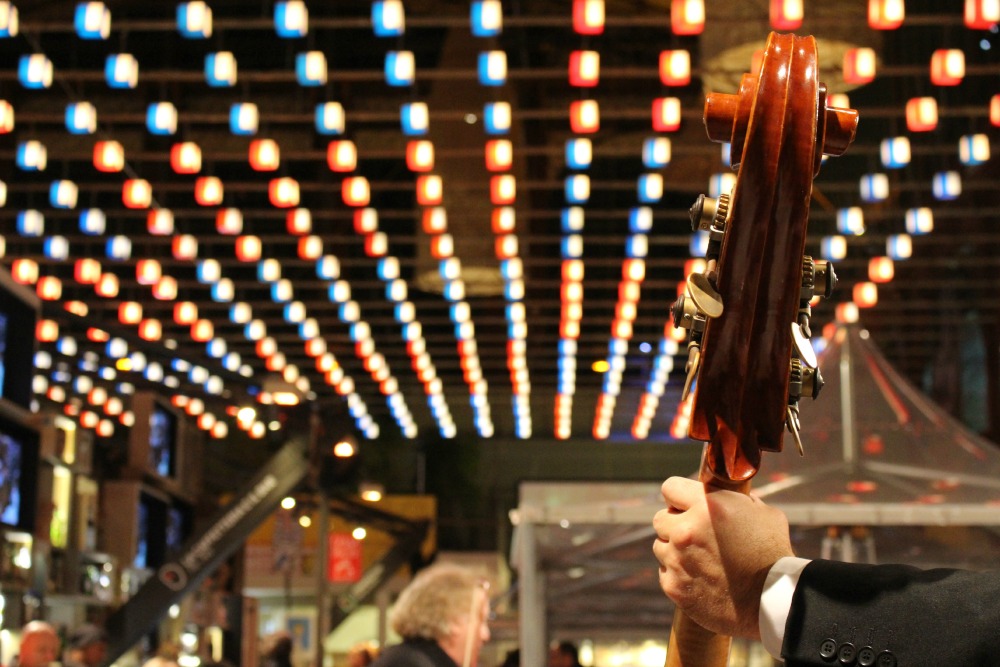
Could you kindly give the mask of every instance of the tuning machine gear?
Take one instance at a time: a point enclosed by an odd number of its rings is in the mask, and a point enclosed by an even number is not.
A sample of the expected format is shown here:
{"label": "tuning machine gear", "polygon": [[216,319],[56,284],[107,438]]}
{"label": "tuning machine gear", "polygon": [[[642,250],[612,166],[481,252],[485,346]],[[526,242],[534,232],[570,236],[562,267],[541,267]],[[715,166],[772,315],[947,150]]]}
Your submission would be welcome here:
{"label": "tuning machine gear", "polygon": [[811,336],[810,324],[811,312],[811,300],[816,296],[827,298],[831,297],[837,283],[837,278],[832,264],[825,260],[816,260],[809,256],[805,256],[803,260],[799,310],[797,317],[798,322],[807,338]]}
{"label": "tuning machine gear", "polygon": [[688,348],[688,360],[686,366],[686,378],[681,400],[686,400],[700,364],[700,341],[709,319],[718,317],[724,312],[721,297],[706,275],[699,273],[691,273],[686,280],[685,293],[677,299],[671,308],[672,319],[675,327],[688,329],[690,333]]}
{"label": "tuning machine gear", "polygon": [[697,198],[689,211],[692,231],[707,231],[709,235],[709,241],[706,259],[710,262],[717,260],[721,249],[721,243],[724,236],[730,213],[730,194],[722,194],[717,199],[701,194]]}

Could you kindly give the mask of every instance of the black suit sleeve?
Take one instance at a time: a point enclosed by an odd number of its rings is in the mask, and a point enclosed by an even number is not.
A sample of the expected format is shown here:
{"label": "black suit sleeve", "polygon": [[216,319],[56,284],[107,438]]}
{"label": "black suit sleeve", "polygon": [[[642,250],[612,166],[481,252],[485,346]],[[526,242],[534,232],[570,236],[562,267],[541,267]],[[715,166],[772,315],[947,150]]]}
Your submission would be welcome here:
{"label": "black suit sleeve", "polygon": [[975,572],[945,569],[924,570],[902,565],[867,565],[818,560],[809,564],[803,571],[795,591],[785,631],[782,653],[788,666],[801,666],[918,667],[922,666],[977,667],[1000,664],[1000,572]]}

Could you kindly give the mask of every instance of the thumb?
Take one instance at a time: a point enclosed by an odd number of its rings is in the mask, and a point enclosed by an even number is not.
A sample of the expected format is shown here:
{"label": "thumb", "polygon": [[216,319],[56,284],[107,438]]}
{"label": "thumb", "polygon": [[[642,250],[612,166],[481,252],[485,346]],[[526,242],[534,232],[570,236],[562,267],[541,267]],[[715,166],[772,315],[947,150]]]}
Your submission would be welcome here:
{"label": "thumb", "polygon": [[686,511],[705,495],[704,485],[699,481],[684,477],[674,476],[664,481],[661,487],[661,493],[668,506],[679,511]]}

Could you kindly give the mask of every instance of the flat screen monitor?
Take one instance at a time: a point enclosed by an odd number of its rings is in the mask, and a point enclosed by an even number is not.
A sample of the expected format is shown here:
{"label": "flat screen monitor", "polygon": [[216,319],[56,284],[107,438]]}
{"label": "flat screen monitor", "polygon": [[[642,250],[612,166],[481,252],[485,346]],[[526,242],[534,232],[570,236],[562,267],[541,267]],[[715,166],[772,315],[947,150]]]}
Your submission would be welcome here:
{"label": "flat screen monitor", "polygon": [[33,364],[36,347],[36,342],[34,334],[40,310],[39,302],[34,293],[13,281],[9,273],[4,269],[0,269],[0,398],[10,401],[25,408],[30,408],[32,397]]}
{"label": "flat screen monitor", "polygon": [[3,404],[0,408],[0,523],[4,527],[31,532],[33,530],[39,442],[40,436],[39,430],[30,424],[26,413],[14,406]]}

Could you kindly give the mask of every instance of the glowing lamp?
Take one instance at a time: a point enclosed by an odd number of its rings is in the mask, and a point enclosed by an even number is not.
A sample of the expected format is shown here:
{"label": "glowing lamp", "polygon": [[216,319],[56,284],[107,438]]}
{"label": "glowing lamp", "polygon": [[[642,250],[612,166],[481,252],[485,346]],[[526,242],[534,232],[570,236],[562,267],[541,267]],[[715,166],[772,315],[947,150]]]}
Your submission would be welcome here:
{"label": "glowing lamp", "polygon": [[932,191],[935,198],[939,200],[945,201],[957,199],[961,195],[962,189],[962,183],[960,173],[956,171],[943,171],[935,174],[932,181]]}
{"label": "glowing lamp", "polygon": [[120,142],[111,140],[101,141],[95,143],[93,153],[93,165],[99,172],[110,173],[119,172],[123,170],[125,161],[123,145]]}
{"label": "glowing lamp", "polygon": [[843,234],[847,234],[860,235],[864,233],[865,229],[863,210],[859,207],[850,207],[838,209],[836,217],[838,231]]}
{"label": "glowing lamp", "polygon": [[258,236],[242,235],[236,239],[235,248],[235,252],[237,259],[244,262],[257,261],[261,258],[262,244],[261,240]]}
{"label": "glowing lamp", "polygon": [[676,35],[696,35],[704,31],[705,9],[703,0],[671,0],[671,8],[670,15],[672,32]]}
{"label": "glowing lamp", "polygon": [[286,229],[288,233],[298,236],[308,234],[312,229],[312,220],[311,211],[306,208],[296,208],[286,213]]}
{"label": "glowing lamp", "polygon": [[119,281],[116,275],[112,273],[103,273],[94,286],[96,295],[107,298],[113,298],[118,295],[120,286]]}
{"label": "glowing lamp", "polygon": [[153,285],[162,277],[162,268],[160,262],[154,259],[141,259],[136,262],[136,283],[143,285]]}
{"label": "glowing lamp", "polygon": [[888,168],[900,168],[909,164],[911,157],[910,141],[907,137],[902,136],[883,139],[880,145],[880,157],[883,165]]}
{"label": "glowing lamp", "polygon": [[879,257],[874,257],[869,260],[868,270],[869,280],[875,283],[888,283],[894,278],[894,264],[893,259],[887,256],[881,256]]}
{"label": "glowing lamp", "polygon": [[18,167],[24,171],[44,171],[47,166],[47,147],[39,141],[35,140],[30,140],[18,143],[15,160]]}
{"label": "glowing lamp", "polygon": [[598,85],[600,70],[600,56],[597,51],[587,50],[574,50],[570,54],[568,78],[570,85],[578,87],[593,87]]}
{"label": "glowing lamp", "polygon": [[6,100],[0,99],[0,134],[10,133],[14,129],[15,121],[14,110],[11,104]]}
{"label": "glowing lamp", "polygon": [[365,236],[365,251],[367,256],[372,257],[384,257],[388,251],[388,241],[385,232],[375,232]]}
{"label": "glowing lamp", "polygon": [[[7,187],[5,182],[0,181],[0,207],[6,206],[7,192]],[[4,249],[1,243],[0,246],[0,256],[2,256]]]}
{"label": "glowing lamp", "polygon": [[144,179],[134,179],[126,179],[122,188],[122,199],[125,206],[133,209],[148,208],[152,200],[152,189],[150,183]]}
{"label": "glowing lamp", "polygon": [[604,0],[573,0],[573,26],[575,33],[583,35],[595,35],[603,33],[605,24],[605,5]]}
{"label": "glowing lamp", "polygon": [[295,65],[296,79],[300,86],[307,87],[316,87],[326,85],[328,74],[327,60],[325,54],[321,51],[315,50],[296,54]]}
{"label": "glowing lamp", "polygon": [[44,217],[41,212],[35,209],[29,209],[21,211],[17,214],[17,228],[19,235],[27,237],[40,237],[44,232]]}
{"label": "glowing lamp", "polygon": [[566,177],[564,184],[564,194],[565,198],[568,203],[577,204],[584,203],[589,200],[590,192],[590,180],[589,176],[581,174],[577,174]]}
{"label": "glowing lamp", "polygon": [[219,51],[221,52],[210,53],[205,56],[205,62],[204,71],[207,85],[211,87],[230,87],[235,86],[237,79],[237,62],[232,52],[228,51]]}
{"label": "glowing lamp", "polygon": [[190,261],[197,258],[198,250],[198,242],[196,236],[189,234],[177,234],[172,240],[171,246],[174,259]]}
{"label": "glowing lamp", "polygon": [[33,260],[25,258],[18,258],[13,261],[11,267],[11,274],[15,281],[22,284],[32,284],[36,283],[39,277],[39,268],[37,263]]}
{"label": "glowing lamp", "polygon": [[213,338],[214,334],[214,327],[211,321],[206,319],[199,319],[192,324],[190,331],[192,339],[197,342],[207,342]]}
{"label": "glowing lamp", "polygon": [[47,258],[62,261],[68,260],[69,252],[69,241],[65,236],[57,235],[53,235],[45,237],[43,248],[44,254]]}
{"label": "glowing lamp", "polygon": [[498,259],[509,259],[518,256],[519,250],[518,237],[514,234],[505,234],[498,236],[495,240],[495,253]]}
{"label": "glowing lamp", "polygon": [[573,132],[581,134],[586,133],[594,133],[598,131],[600,126],[600,115],[599,106],[596,100],[578,100],[571,103],[569,112],[570,118],[570,125]]}
{"label": "glowing lamp", "polygon": [[801,26],[803,18],[803,0],[771,0],[769,10],[770,25],[776,30],[795,30]]}
{"label": "glowing lamp", "polygon": [[312,235],[299,238],[297,245],[297,253],[300,258],[306,260],[316,260],[322,255],[323,247],[323,241],[319,236]]}
{"label": "glowing lamp", "polygon": [[959,156],[962,164],[970,166],[979,165],[987,162],[990,158],[990,144],[989,137],[985,134],[979,134],[963,135],[959,140]]}
{"label": "glowing lamp", "polygon": [[933,130],[937,127],[938,119],[938,110],[936,98],[931,97],[919,97],[908,100],[906,107],[906,114],[907,128],[913,132],[924,132]]}
{"label": "glowing lamp", "polygon": [[673,97],[654,99],[652,111],[652,126],[655,131],[664,132],[668,132],[675,131],[679,128],[681,119],[681,108],[680,99]]}
{"label": "glowing lamp", "polygon": [[202,153],[200,148],[197,143],[188,141],[174,144],[171,148],[170,157],[170,161],[171,167],[176,174],[192,174],[197,173],[201,170],[202,162]]}
{"label": "glowing lamp", "polygon": [[500,0],[478,0],[472,3],[470,13],[470,24],[472,34],[477,37],[490,37],[499,35],[502,30],[503,19],[502,8]]}
{"label": "glowing lamp", "polygon": [[568,167],[572,169],[586,169],[591,165],[592,159],[592,143],[590,139],[586,138],[576,138],[566,140],[565,153],[565,158]]}
{"label": "glowing lamp", "polygon": [[868,17],[869,26],[874,29],[881,30],[893,30],[899,27],[902,23],[905,17],[905,4],[904,0],[869,0]]}
{"label": "glowing lamp", "polygon": [[905,223],[906,229],[909,234],[916,235],[926,234],[932,231],[934,227],[933,212],[930,208],[921,207],[908,209],[905,215]]}
{"label": "glowing lamp", "polygon": [[65,124],[68,131],[72,134],[82,135],[85,134],[92,134],[96,131],[97,117],[96,110],[92,104],[88,102],[77,102],[67,105],[65,113]]}
{"label": "glowing lamp", "polygon": [[426,134],[429,128],[429,113],[426,103],[420,102],[402,104],[400,111],[400,120],[403,133],[408,136],[417,136]]}
{"label": "glowing lamp", "polygon": [[95,284],[101,276],[101,265],[97,260],[90,258],[82,258],[76,260],[74,264],[74,277],[77,282],[81,284]]}
{"label": "glowing lamp", "polygon": [[703,257],[707,251],[709,238],[708,236],[708,232],[701,230],[693,233],[689,241],[689,254],[696,257]]}
{"label": "glowing lamp", "polygon": [[432,142],[427,140],[416,140],[407,142],[406,155],[406,162],[407,166],[411,171],[418,172],[427,172],[432,170],[434,166],[434,146]]}
{"label": "glowing lamp", "polygon": [[213,29],[213,17],[211,8],[202,0],[187,2],[178,3],[176,17],[177,29],[182,36],[189,39],[206,39],[211,37]]}
{"label": "glowing lamp", "polygon": [[314,124],[318,133],[324,135],[339,135],[343,133],[345,128],[345,117],[343,106],[338,102],[326,102],[315,105]]}
{"label": "glowing lamp", "polygon": [[298,181],[290,177],[282,177],[270,180],[268,189],[269,199],[272,205],[279,208],[288,208],[298,206],[300,201],[300,187]]}
{"label": "glowing lamp", "polygon": [[896,234],[887,236],[886,245],[887,256],[894,260],[904,260],[912,257],[912,239],[910,235],[906,234]]}
{"label": "glowing lamp", "polygon": [[491,227],[494,234],[501,234],[513,232],[516,226],[515,209],[511,207],[500,207],[494,209],[491,215]]}
{"label": "glowing lamp", "polygon": [[443,200],[443,182],[439,175],[430,174],[417,177],[416,182],[416,196],[418,204],[425,206],[440,206]]}
{"label": "glowing lamp", "polygon": [[995,0],[965,0],[964,17],[964,22],[967,27],[976,30],[988,30],[993,28],[1000,20],[1000,4]]}
{"label": "glowing lamp", "polygon": [[138,62],[132,54],[123,53],[108,55],[105,62],[105,78],[109,87],[116,89],[133,89],[137,87],[139,66]]}
{"label": "glowing lamp", "polygon": [[172,211],[168,209],[157,208],[150,210],[147,214],[147,230],[150,234],[160,236],[166,236],[174,233],[174,217]]}
{"label": "glowing lamp", "polygon": [[665,137],[652,137],[644,140],[642,150],[642,158],[644,166],[651,169],[656,169],[665,167],[670,163],[671,157],[671,143],[669,138]]}
{"label": "glowing lamp", "polygon": [[160,339],[162,335],[162,325],[159,320],[151,319],[144,319],[139,322],[138,331],[139,337],[147,341],[156,341]]}
{"label": "glowing lamp", "polygon": [[344,179],[342,185],[342,199],[344,203],[350,206],[367,206],[370,202],[370,186],[367,178],[360,176],[349,177]]}
{"label": "glowing lamp", "polygon": [[622,270],[622,276],[623,280],[636,282],[638,283],[643,281],[645,277],[645,261],[641,259],[627,259],[623,261]]}
{"label": "glowing lamp", "polygon": [[888,198],[889,190],[889,183],[887,175],[883,173],[870,173],[862,176],[859,183],[860,195],[863,201],[870,202],[883,201]]}
{"label": "glowing lamp", "polygon": [[155,299],[165,301],[172,301],[177,298],[178,288],[176,279],[170,276],[162,276],[158,282],[152,286],[152,294]]}
{"label": "glowing lamp", "polygon": [[59,337],[59,326],[54,320],[43,319],[38,321],[36,325],[35,338],[41,342],[55,342]]}
{"label": "glowing lamp", "polygon": [[415,78],[415,61],[413,51],[402,50],[400,51],[390,51],[386,54],[384,64],[384,75],[387,84],[391,86],[404,86],[413,85]]}
{"label": "glowing lamp", "polygon": [[648,203],[653,203],[662,200],[664,189],[662,175],[657,173],[650,173],[648,174],[642,174],[638,177],[637,188],[637,194],[639,202]]}
{"label": "glowing lamp", "polygon": [[196,178],[194,189],[194,197],[196,202],[202,206],[216,206],[222,203],[224,195],[224,187],[222,181],[218,177],[212,176],[208,176]]}
{"label": "glowing lamp", "polygon": [[62,298],[62,282],[58,277],[52,276],[43,276],[36,282],[36,293],[40,299],[48,301],[54,301]]}
{"label": "glowing lamp", "polygon": [[289,0],[277,2],[274,9],[274,24],[277,36],[284,38],[299,38],[305,36],[308,31],[308,10],[303,0]]}
{"label": "glowing lamp", "polygon": [[41,54],[22,55],[18,62],[18,79],[23,87],[29,89],[46,89],[51,86],[53,78],[53,64],[45,55]]}
{"label": "glowing lamp", "polygon": [[76,207],[78,196],[78,187],[73,181],[62,179],[51,182],[49,193],[50,204],[53,208],[64,209],[71,209]]}
{"label": "glowing lamp", "polygon": [[642,207],[635,207],[630,210],[629,215],[629,231],[634,234],[641,233],[646,233],[651,231],[653,218],[652,209],[644,206]]}
{"label": "glowing lamp", "polygon": [[251,136],[257,133],[259,125],[259,113],[257,105],[253,103],[237,103],[230,106],[229,123],[231,133],[238,136]]}
{"label": "glowing lamp", "polygon": [[331,171],[338,172],[349,172],[355,170],[357,163],[357,152],[356,147],[353,141],[345,140],[338,140],[329,142],[327,150],[327,162]]}
{"label": "glowing lamp", "polygon": [[454,256],[454,241],[450,234],[444,233],[435,235],[431,239],[431,254],[436,259],[445,259]]}
{"label": "glowing lamp", "polygon": [[479,83],[484,86],[500,86],[505,83],[507,75],[507,57],[505,51],[495,50],[482,52],[478,56],[478,71]]}
{"label": "glowing lamp", "polygon": [[447,214],[446,209],[439,207],[431,207],[423,209],[422,218],[422,229],[427,234],[438,234],[447,231]]}
{"label": "glowing lamp", "polygon": [[734,172],[721,172],[713,175],[709,181],[709,196],[716,198],[723,194],[729,194],[735,186],[736,178]]}
{"label": "glowing lamp", "polygon": [[845,82],[858,85],[869,83],[875,78],[877,58],[874,49],[866,47],[849,49],[845,51],[843,59],[843,75]]}
{"label": "glowing lamp", "polygon": [[232,280],[228,279],[222,279],[211,286],[211,295],[214,302],[231,302],[235,295],[235,286]]}
{"label": "glowing lamp", "polygon": [[930,72],[931,82],[937,85],[946,86],[955,86],[962,82],[965,74],[965,59],[964,52],[959,49],[937,49],[932,54]]}
{"label": "glowing lamp", "polygon": [[147,129],[151,134],[158,135],[172,135],[176,133],[178,117],[178,113],[176,108],[171,102],[159,102],[148,105],[147,109],[146,120]]}
{"label": "glowing lamp", "polygon": [[241,210],[234,208],[223,208],[218,211],[216,215],[216,229],[219,234],[228,235],[236,235],[242,233],[243,229],[243,216]]}
{"label": "glowing lamp", "polygon": [[379,37],[401,36],[405,31],[405,17],[404,8],[401,0],[382,0],[373,2],[371,18],[374,34]]}
{"label": "glowing lamp", "polygon": [[858,308],[869,308],[875,306],[878,301],[878,290],[877,285],[873,282],[860,282],[853,287],[852,300]]}
{"label": "glowing lamp", "polygon": [[[516,180],[514,176],[506,174],[492,176],[490,180],[490,200],[493,205],[500,206],[513,204],[516,198]],[[588,180],[588,192],[589,190],[589,178]]]}
{"label": "glowing lamp", "polygon": [[10,38],[16,36],[19,31],[19,16],[17,6],[6,0],[0,3],[0,38]]}
{"label": "glowing lamp", "polygon": [[119,304],[118,311],[118,319],[123,324],[138,324],[142,319],[143,309],[140,303],[133,301],[124,301]]}
{"label": "glowing lamp", "polygon": [[[483,115],[484,126],[487,133],[492,135],[505,134],[509,132],[512,120],[512,113],[510,104],[506,102],[485,103]],[[997,115],[1000,116],[1000,110]]]}
{"label": "glowing lamp", "polygon": [[280,150],[277,142],[272,139],[259,139],[251,141],[248,151],[248,157],[251,168],[257,171],[273,171],[277,169],[280,164]]}
{"label": "glowing lamp", "polygon": [[838,261],[844,259],[847,254],[847,242],[844,236],[835,235],[823,237],[821,244],[821,255],[824,259],[832,261]]}
{"label": "glowing lamp", "polygon": [[197,268],[197,280],[203,284],[209,284],[217,282],[221,279],[221,267],[217,259],[207,259],[199,262]]}
{"label": "glowing lamp", "polygon": [[487,170],[492,172],[509,170],[512,166],[513,154],[512,143],[506,139],[494,139],[487,142],[485,146],[485,161]]}
{"label": "glowing lamp", "polygon": [[660,53],[659,60],[659,72],[661,83],[666,86],[685,86],[689,84],[691,79],[690,68],[690,53],[686,50],[665,50]]}

